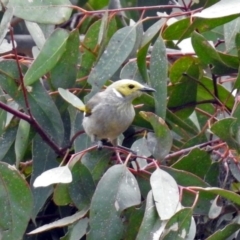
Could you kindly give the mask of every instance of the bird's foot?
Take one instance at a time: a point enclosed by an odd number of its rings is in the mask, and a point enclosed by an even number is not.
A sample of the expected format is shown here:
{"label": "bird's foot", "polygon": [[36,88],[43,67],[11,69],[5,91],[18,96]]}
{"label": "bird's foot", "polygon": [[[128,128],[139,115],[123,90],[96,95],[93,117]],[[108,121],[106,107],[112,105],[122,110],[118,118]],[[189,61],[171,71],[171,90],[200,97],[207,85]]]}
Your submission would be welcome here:
{"label": "bird's foot", "polygon": [[98,150],[102,150],[103,146],[103,143],[100,139],[97,143],[97,148]]}

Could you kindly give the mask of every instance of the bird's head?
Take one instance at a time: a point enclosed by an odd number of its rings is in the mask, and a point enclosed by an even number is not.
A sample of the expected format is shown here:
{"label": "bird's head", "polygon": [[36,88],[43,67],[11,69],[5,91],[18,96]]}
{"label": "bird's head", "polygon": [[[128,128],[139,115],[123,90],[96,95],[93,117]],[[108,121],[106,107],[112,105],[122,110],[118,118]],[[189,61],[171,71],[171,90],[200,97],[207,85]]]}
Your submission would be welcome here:
{"label": "bird's head", "polygon": [[117,96],[118,95],[120,96],[118,97],[123,97],[128,99],[132,101],[134,99],[140,96],[142,93],[147,92],[155,92],[155,89],[143,85],[136,81],[127,79],[123,79],[125,80],[119,80],[113,83],[109,86],[108,86],[107,90],[113,90]]}

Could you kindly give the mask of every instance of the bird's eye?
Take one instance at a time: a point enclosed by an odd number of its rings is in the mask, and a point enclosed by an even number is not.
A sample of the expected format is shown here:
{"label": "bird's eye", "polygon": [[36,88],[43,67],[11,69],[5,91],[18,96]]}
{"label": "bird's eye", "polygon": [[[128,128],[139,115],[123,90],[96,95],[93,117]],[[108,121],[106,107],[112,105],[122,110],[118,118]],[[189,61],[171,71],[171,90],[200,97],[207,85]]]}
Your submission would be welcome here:
{"label": "bird's eye", "polygon": [[131,85],[128,85],[129,89],[133,89],[135,86],[133,84],[129,84]]}

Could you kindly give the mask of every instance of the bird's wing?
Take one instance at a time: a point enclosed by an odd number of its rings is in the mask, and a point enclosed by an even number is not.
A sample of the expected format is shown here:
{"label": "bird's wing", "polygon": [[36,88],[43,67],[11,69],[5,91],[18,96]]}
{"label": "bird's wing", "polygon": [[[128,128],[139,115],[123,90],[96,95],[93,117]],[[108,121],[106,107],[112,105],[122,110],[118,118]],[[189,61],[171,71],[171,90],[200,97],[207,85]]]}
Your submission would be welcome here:
{"label": "bird's wing", "polygon": [[100,92],[95,95],[86,103],[85,108],[85,116],[90,116],[94,107],[95,107],[99,104],[104,100],[104,96],[103,92]]}

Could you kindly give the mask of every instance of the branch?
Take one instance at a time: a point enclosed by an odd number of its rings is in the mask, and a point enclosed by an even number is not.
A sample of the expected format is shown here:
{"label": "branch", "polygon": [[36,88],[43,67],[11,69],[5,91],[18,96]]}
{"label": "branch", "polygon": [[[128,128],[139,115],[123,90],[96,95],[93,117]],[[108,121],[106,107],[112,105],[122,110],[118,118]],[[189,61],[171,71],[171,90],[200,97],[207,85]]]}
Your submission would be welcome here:
{"label": "branch", "polygon": [[65,155],[64,154],[64,151],[66,151],[66,149],[63,149],[56,145],[54,141],[47,135],[34,118],[32,118],[26,114],[16,110],[10,107],[6,104],[0,101],[0,108],[12,114],[20,119],[22,119],[29,123],[36,131],[42,138],[55,152],[61,156]]}

